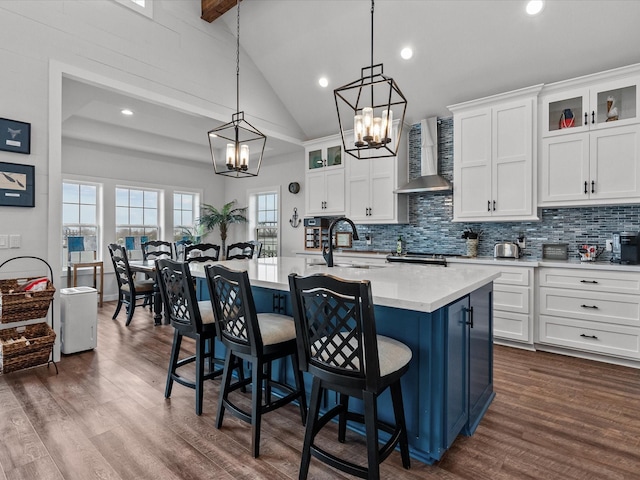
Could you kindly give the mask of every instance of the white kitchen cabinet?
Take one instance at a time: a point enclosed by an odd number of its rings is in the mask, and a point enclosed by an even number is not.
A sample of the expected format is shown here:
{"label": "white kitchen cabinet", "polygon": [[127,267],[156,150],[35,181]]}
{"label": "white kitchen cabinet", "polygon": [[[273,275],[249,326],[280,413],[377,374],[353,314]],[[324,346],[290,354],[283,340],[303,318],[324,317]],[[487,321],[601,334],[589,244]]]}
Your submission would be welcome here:
{"label": "white kitchen cabinet", "polygon": [[[553,136],[619,127],[640,122],[640,93],[638,89],[640,82],[640,76],[624,73],[618,74],[621,78],[612,78],[610,71],[602,80],[598,81],[598,74],[558,83],[545,87],[545,91],[549,90],[551,93],[541,95],[542,120],[541,131],[543,137]],[[566,120],[571,114],[574,120]]]}
{"label": "white kitchen cabinet", "polygon": [[547,137],[542,140],[539,180],[540,190],[539,197],[541,206],[597,205],[623,203],[640,203],[640,125],[629,125],[620,127],[567,135]]}
{"label": "white kitchen cabinet", "polygon": [[406,152],[406,142],[401,140],[401,146],[396,157],[392,157],[365,159],[358,159],[347,155],[346,164],[347,179],[346,183],[347,201],[347,214],[354,222],[372,224],[408,223],[408,196],[394,193],[400,182],[406,182],[407,178],[408,159]]}
{"label": "white kitchen cabinet", "polygon": [[538,272],[539,278],[539,318],[538,333],[541,346],[548,345],[569,349],[585,353],[603,354],[625,359],[640,359],[640,273],[628,272],[562,268],[540,268]]}
{"label": "white kitchen cabinet", "polygon": [[454,221],[497,221],[538,220],[536,196],[536,128],[537,94],[542,86],[537,86],[448,107],[454,114],[454,180],[453,185]]}
{"label": "white kitchen cabinet", "polygon": [[329,215],[342,215],[346,214],[345,189],[345,173],[341,140],[339,134],[305,143],[306,166],[305,211],[306,216]]}

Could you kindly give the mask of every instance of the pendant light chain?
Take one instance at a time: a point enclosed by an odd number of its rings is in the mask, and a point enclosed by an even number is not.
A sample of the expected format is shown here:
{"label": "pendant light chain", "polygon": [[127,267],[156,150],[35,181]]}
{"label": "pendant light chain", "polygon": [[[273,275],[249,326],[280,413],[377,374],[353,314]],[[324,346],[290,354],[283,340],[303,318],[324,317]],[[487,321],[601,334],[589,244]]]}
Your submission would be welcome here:
{"label": "pendant light chain", "polygon": [[237,114],[240,111],[239,106],[239,80],[240,70],[239,66],[240,62],[240,0],[237,0],[237,45],[236,68],[236,83],[237,99],[236,110]]}
{"label": "pendant light chain", "polygon": [[371,104],[374,105],[374,94],[373,79],[374,75],[373,71],[374,63],[374,0],[372,0],[371,3],[371,53],[370,64],[371,94]]}

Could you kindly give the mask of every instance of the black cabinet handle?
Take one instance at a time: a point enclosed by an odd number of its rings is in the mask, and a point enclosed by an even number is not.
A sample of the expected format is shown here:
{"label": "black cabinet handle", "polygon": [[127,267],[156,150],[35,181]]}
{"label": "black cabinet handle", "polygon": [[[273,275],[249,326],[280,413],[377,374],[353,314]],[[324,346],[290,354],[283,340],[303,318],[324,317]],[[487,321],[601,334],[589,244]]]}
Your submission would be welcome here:
{"label": "black cabinet handle", "polygon": [[493,204],[493,211],[496,211],[496,202],[494,199]]}
{"label": "black cabinet handle", "polygon": [[595,111],[592,111],[592,122],[590,123],[595,124]]}
{"label": "black cabinet handle", "polygon": [[588,123],[588,115],[586,111],[584,114],[585,119],[584,120],[584,125],[587,125]]}
{"label": "black cabinet handle", "polygon": [[583,308],[594,309],[598,309],[598,306],[592,305],[588,305],[582,304],[581,307]]}
{"label": "black cabinet handle", "polygon": [[589,280],[580,280],[581,283],[585,283],[598,284],[598,282],[597,281]]}
{"label": "black cabinet handle", "polygon": [[584,194],[588,194],[587,185],[587,181],[585,181],[584,184]]}
{"label": "black cabinet handle", "polygon": [[464,308],[465,313],[467,313],[468,319],[465,323],[465,324],[470,326],[470,328],[473,328],[474,319],[473,316],[473,306],[472,306],[468,308]]}
{"label": "black cabinet handle", "polygon": [[491,203],[489,199],[487,202],[487,211],[490,212],[491,210]]}
{"label": "black cabinet handle", "polygon": [[592,335],[580,334],[580,337],[594,339],[598,339],[598,337],[594,335]]}
{"label": "black cabinet handle", "polygon": [[595,181],[591,181],[591,193],[595,193]]}

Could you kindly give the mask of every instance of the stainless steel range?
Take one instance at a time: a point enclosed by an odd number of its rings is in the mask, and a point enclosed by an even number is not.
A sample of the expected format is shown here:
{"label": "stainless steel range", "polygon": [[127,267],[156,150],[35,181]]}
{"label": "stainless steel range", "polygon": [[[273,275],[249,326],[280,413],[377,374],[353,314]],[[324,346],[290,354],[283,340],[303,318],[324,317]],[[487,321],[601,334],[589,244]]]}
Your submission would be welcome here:
{"label": "stainless steel range", "polygon": [[447,254],[424,252],[408,252],[403,254],[392,254],[387,256],[386,258],[388,262],[404,263],[413,263],[431,265],[447,266],[447,257],[454,257],[458,255],[454,254]]}

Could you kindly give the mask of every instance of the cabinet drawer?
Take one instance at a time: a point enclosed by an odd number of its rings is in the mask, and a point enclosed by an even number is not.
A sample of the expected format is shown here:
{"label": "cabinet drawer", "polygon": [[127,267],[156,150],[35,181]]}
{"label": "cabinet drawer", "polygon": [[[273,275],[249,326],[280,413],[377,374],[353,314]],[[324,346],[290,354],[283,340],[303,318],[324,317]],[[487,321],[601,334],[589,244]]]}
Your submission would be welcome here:
{"label": "cabinet drawer", "polygon": [[494,290],[494,298],[493,300],[494,310],[506,311],[527,314],[530,312],[529,299],[529,289],[526,287],[513,286],[507,285],[495,285]]}
{"label": "cabinet drawer", "polygon": [[602,271],[567,269],[543,268],[539,272],[539,276],[540,286],[577,289],[586,291],[619,293],[640,294],[640,274],[629,272]]}
{"label": "cabinet drawer", "polygon": [[501,275],[498,279],[494,280],[494,285],[512,285],[529,286],[530,282],[531,274],[530,276],[531,271],[527,268],[522,268],[508,267],[501,270]]}
{"label": "cabinet drawer", "polygon": [[637,329],[625,326],[605,324],[597,322],[591,322],[569,319],[563,319],[544,315],[540,315],[540,341],[545,343],[574,348],[590,352],[601,353],[640,359],[640,337]]}
{"label": "cabinet drawer", "polygon": [[525,342],[529,342],[529,328],[530,316],[524,314],[508,312],[498,311],[494,309],[493,328],[494,337]]}
{"label": "cabinet drawer", "polygon": [[540,313],[550,315],[593,321],[601,321],[614,324],[640,326],[640,297],[633,295],[625,295],[554,288],[540,287]]}

